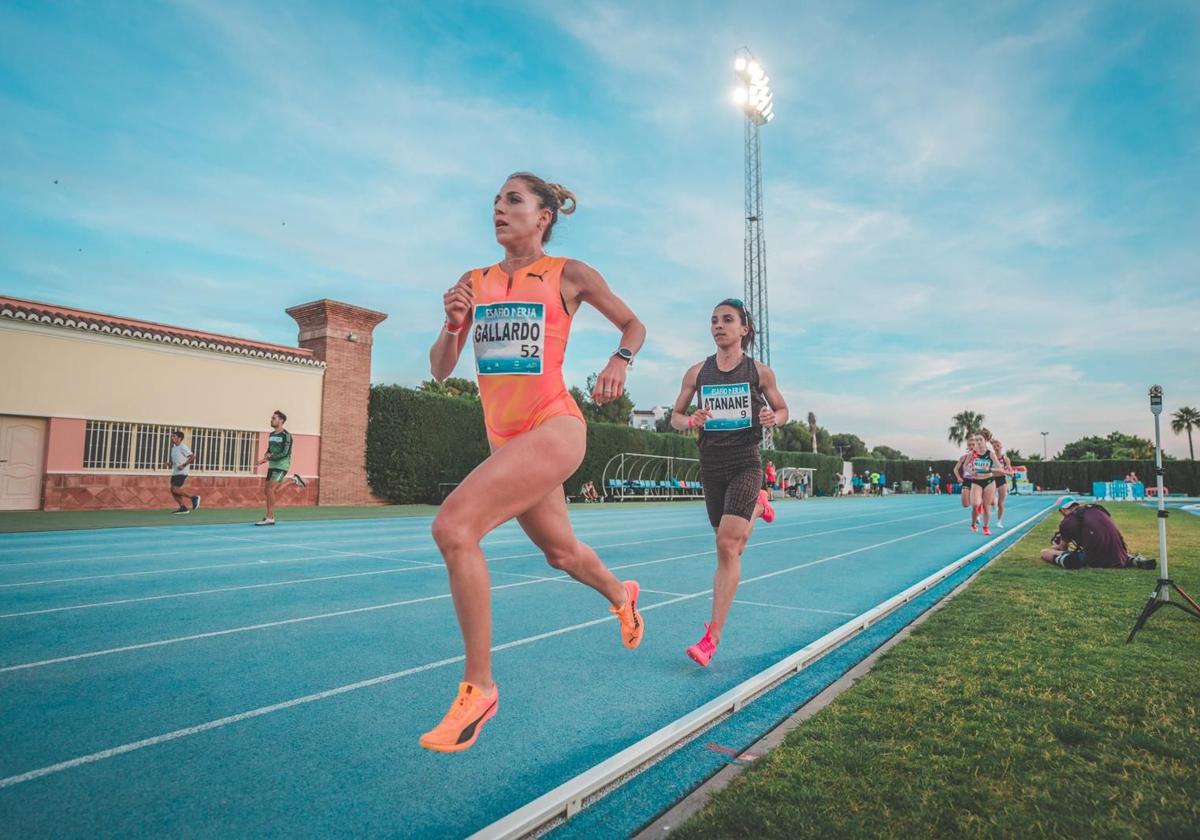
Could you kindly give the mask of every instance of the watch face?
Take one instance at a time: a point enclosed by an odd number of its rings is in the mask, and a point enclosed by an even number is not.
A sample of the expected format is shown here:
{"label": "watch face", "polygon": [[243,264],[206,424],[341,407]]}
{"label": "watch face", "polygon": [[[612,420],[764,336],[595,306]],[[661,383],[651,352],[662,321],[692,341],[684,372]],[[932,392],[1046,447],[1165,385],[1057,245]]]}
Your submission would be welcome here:
{"label": "watch face", "polygon": [[633,355],[631,351],[624,348],[622,348],[617,351],[617,355],[623,359],[627,361],[632,360]]}

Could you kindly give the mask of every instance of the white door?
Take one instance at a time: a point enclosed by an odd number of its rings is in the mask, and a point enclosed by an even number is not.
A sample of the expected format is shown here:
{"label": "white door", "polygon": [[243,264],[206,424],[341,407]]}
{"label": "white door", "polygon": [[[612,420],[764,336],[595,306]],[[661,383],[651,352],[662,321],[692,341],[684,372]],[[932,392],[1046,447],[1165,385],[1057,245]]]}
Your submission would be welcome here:
{"label": "white door", "polygon": [[9,416],[0,416],[0,510],[38,510],[41,506],[46,428],[46,419]]}

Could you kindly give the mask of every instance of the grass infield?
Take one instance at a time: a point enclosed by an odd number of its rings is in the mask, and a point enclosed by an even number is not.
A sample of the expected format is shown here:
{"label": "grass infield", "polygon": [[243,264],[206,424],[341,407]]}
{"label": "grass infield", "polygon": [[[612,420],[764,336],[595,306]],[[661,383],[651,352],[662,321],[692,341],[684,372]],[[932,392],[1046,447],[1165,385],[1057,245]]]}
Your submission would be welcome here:
{"label": "grass infield", "polygon": [[[972,585],[880,659],[872,671],[714,797],[704,810],[673,832],[672,837],[1196,837],[1200,829],[1200,624],[1174,608],[1160,609],[1129,646],[1124,641],[1155,584],[1156,572],[1131,570],[1067,571],[1042,563],[1037,555],[1055,530],[1058,514],[1053,514],[982,573]],[[1167,523],[1171,577],[1194,598],[1200,595],[1200,517],[1174,511]],[[1156,512],[1144,507],[1110,505],[1131,549],[1157,558]]]}

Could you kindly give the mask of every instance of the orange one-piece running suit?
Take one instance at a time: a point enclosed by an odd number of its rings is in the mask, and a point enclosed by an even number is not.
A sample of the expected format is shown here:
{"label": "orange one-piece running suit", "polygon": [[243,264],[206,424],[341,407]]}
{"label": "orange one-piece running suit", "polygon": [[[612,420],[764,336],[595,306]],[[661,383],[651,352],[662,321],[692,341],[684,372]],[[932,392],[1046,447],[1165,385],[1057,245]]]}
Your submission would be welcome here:
{"label": "orange one-piece running suit", "polygon": [[494,450],[556,416],[574,416],[583,421],[583,415],[564,383],[562,369],[572,318],[567,311],[561,292],[561,278],[567,258],[545,256],[509,276],[496,265],[470,273],[475,298],[471,336],[474,346],[478,381],[488,438]]}

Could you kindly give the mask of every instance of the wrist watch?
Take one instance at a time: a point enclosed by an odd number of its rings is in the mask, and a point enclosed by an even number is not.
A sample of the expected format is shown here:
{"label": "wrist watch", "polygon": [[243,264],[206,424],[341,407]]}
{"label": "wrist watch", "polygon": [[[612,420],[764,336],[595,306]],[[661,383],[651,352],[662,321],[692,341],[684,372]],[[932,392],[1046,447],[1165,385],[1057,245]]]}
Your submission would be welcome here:
{"label": "wrist watch", "polygon": [[627,366],[632,367],[633,363],[633,352],[626,348],[622,347],[617,350],[613,355],[626,362]]}

